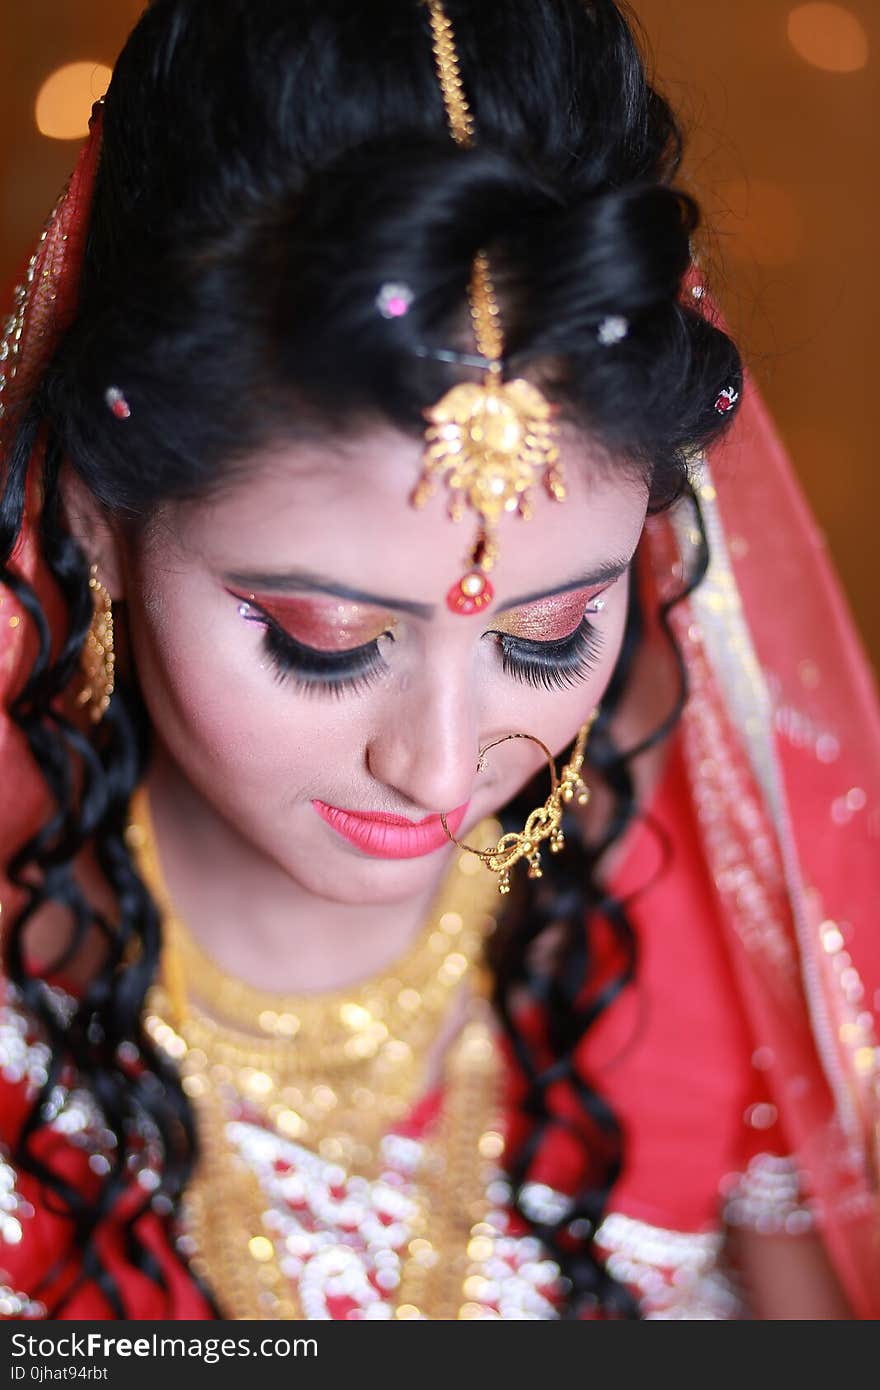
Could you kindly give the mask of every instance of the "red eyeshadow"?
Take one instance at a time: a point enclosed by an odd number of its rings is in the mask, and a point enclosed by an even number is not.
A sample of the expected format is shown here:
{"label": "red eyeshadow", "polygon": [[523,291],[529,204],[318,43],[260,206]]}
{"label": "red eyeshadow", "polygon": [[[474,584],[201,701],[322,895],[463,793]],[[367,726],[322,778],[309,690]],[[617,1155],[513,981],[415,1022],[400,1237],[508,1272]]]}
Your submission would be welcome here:
{"label": "red eyeshadow", "polygon": [[529,605],[506,613],[493,622],[493,629],[527,640],[547,642],[566,638],[574,632],[582,621],[587,604],[608,587],[607,583],[547,597]]}
{"label": "red eyeshadow", "polygon": [[236,596],[246,602],[251,601],[297,641],[321,651],[344,651],[362,646],[378,638],[392,626],[394,621],[390,615],[364,605],[343,600],[297,596],[285,597],[242,594]]}

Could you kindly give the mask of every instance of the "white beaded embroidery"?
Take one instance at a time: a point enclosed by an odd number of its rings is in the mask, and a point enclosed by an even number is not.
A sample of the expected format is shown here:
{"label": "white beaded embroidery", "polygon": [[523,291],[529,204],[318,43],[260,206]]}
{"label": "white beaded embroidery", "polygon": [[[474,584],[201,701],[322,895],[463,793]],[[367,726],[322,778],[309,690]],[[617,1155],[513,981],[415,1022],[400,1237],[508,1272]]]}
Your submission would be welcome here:
{"label": "white beaded embroidery", "polygon": [[810,1206],[803,1200],[801,1180],[797,1169],[791,1159],[764,1153],[752,1157],[744,1173],[731,1175],[722,1183],[722,1194],[725,1198],[724,1219],[728,1225],[751,1230],[764,1234],[802,1234],[813,1229],[814,1219]]}
{"label": "white beaded embroidery", "polygon": [[649,1320],[732,1320],[744,1316],[744,1303],[722,1261],[723,1238],[720,1232],[687,1233],[660,1228],[618,1213],[611,1213],[604,1220],[597,1235],[597,1244],[607,1254],[606,1267],[614,1277],[638,1291],[642,1301],[642,1316]]}

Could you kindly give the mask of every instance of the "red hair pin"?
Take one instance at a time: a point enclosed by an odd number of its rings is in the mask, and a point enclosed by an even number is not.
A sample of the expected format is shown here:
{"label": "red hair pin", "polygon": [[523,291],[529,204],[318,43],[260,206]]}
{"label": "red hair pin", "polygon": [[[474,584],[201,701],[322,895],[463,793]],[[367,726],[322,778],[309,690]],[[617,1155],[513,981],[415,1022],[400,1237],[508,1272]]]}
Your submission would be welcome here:
{"label": "red hair pin", "polygon": [[728,386],[721,391],[716,400],[714,407],[717,413],[724,415],[730,411],[739,398],[739,392],[732,387]]}
{"label": "red hair pin", "polygon": [[131,417],[131,409],[122,391],[117,386],[109,386],[104,394],[104,399],[111,412],[117,419],[126,420]]}

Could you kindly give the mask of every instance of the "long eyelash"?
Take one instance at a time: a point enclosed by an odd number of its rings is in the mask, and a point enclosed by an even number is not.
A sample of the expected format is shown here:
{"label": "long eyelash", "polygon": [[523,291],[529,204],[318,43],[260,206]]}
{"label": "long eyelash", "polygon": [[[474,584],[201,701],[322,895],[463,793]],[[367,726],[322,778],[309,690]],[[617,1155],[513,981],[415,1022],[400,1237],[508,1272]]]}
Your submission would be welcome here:
{"label": "long eyelash", "polygon": [[330,694],[335,696],[368,690],[388,670],[387,666],[380,654],[377,640],[347,653],[322,652],[299,643],[266,615],[256,612],[247,621],[257,622],[264,628],[263,647],[273,667],[279,685],[290,681],[302,692],[309,694]]}
{"label": "long eyelash", "polygon": [[[257,622],[264,630],[263,646],[280,685],[292,681],[299,691],[309,694],[330,694],[336,696],[367,691],[389,670],[375,641],[347,653],[322,652],[299,643],[267,615],[256,609],[245,621]],[[573,688],[593,671],[601,651],[602,639],[585,614],[577,629],[566,638],[548,642],[538,642],[498,633],[503,671],[518,680],[550,690]]]}
{"label": "long eyelash", "polygon": [[534,686],[554,690],[572,688],[589,676],[594,669],[602,648],[602,637],[585,614],[577,629],[567,637],[553,641],[543,642],[515,638],[507,634],[499,634],[502,668],[505,673]]}

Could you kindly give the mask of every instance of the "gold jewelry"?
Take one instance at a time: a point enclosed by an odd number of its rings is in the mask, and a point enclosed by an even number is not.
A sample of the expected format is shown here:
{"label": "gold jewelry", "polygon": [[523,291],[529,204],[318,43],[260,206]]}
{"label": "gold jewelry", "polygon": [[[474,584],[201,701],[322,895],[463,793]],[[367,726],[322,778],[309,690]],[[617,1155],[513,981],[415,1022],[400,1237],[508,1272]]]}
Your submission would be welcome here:
{"label": "gold jewelry", "polygon": [[[515,512],[526,519],[531,513],[531,493],[542,471],[547,492],[557,501],[566,495],[559,459],[554,408],[539,389],[523,379],[503,381],[504,343],[500,311],[487,254],[481,249],[474,258],[469,287],[470,312],[475,339],[487,373],[483,383],[459,382],[425,413],[428,424],[422,474],[412,494],[413,505],[422,508],[442,481],[450,488],[449,514],[459,522],[468,503],[479,516],[478,536],[468,556],[469,570],[447,594],[447,603],[455,612],[471,614],[487,606],[495,595],[486,577],[497,557],[496,523],[504,512]],[[427,0],[437,73],[452,139],[463,148],[473,144],[474,124],[461,79],[452,26],[440,0]]]}
{"label": "gold jewelry", "polygon": [[595,711],[578,732],[571,758],[557,777],[554,757],[544,743],[535,736],[523,733],[513,733],[490,743],[480,750],[477,766],[478,771],[484,767],[485,753],[502,743],[514,739],[526,739],[537,744],[547,757],[551,778],[551,792],[544,804],[530,813],[523,831],[506,833],[500,837],[494,847],[483,851],[462,843],[449,830],[445,815],[440,815],[441,823],[449,839],[460,848],[476,856],[498,875],[498,890],[502,895],[510,892],[510,869],[521,860],[527,860],[529,878],[541,878],[540,844],[548,839],[551,853],[559,853],[564,846],[564,836],[561,824],[564,805],[576,800],[579,805],[586,805],[590,793],[581,776],[588,736],[599,713]]}
{"label": "gold jewelry", "polygon": [[89,587],[92,593],[94,609],[92,622],[87,635],[80,662],[84,683],[77,697],[77,705],[88,706],[92,721],[97,724],[103,717],[109,705],[115,686],[115,660],[112,600],[108,590],[99,579],[97,563],[90,566]]}
{"label": "gold jewelry", "polygon": [[[258,989],[227,974],[201,949],[174,910],[163,882],[144,788],[133,799],[127,839],[163,917],[161,999],[153,1000],[164,1023],[160,1044],[184,1056],[191,1049],[224,1065],[236,1090],[290,1137],[312,1145],[327,1157],[356,1163],[362,1173],[373,1170],[380,1133],[408,1110],[423,1083],[425,1058],[458,989],[478,963],[486,936],[495,928],[489,878],[474,874],[472,861],[459,856],[417,939],[387,973],[350,988],[314,995],[282,995]],[[496,822],[486,822],[487,831],[501,831]],[[192,1095],[202,1087],[195,1079]]]}
{"label": "gold jewelry", "polygon": [[[398,1280],[393,1312],[396,1319],[467,1317],[468,1279],[485,1274],[482,1267],[491,1256],[493,1240],[486,1240],[483,1225],[488,1209],[485,1187],[504,1148],[498,1126],[498,1061],[495,1042],[485,1021],[476,1016],[468,1021],[447,1055],[443,1120],[419,1170],[420,1181],[405,1194],[399,1217],[407,1238],[402,1255],[390,1262]],[[201,1162],[186,1195],[185,1225],[192,1267],[208,1284],[227,1318],[297,1319],[312,1316],[299,1288],[284,1269],[290,1247],[271,1215],[273,1203],[263,1174],[250,1168],[231,1135],[241,1123],[241,1108],[232,1090],[211,1079],[218,1066],[210,1060],[190,1062],[196,1049],[183,1057],[184,1082],[198,1076],[207,1084],[193,1097],[198,1123]],[[352,1181],[363,1202],[359,1169],[345,1171],[334,1161],[336,1184]],[[295,1153],[280,1130],[282,1142],[275,1150],[283,1155]],[[480,1235],[485,1252],[473,1248]],[[383,1250],[386,1271],[390,1256]]]}
{"label": "gold jewelry", "polygon": [[[259,1173],[248,1168],[234,1139],[256,1116],[267,1146],[305,1146],[321,1160],[349,1167],[356,1185],[388,1163],[381,1135],[409,1109],[423,1088],[426,1053],[447,1020],[453,989],[473,975],[482,942],[494,925],[484,881],[474,860],[459,855],[419,939],[387,975],[344,991],[295,999],[254,989],[224,974],[202,951],[173,913],[162,878],[144,789],[135,795],[127,838],[163,916],[162,981],[150,990],[144,1027],[154,1042],[176,1062],[198,1118],[201,1161],[186,1195],[186,1225],[193,1269],[207,1280],[226,1316],[237,1318],[297,1318],[310,1315],[284,1266],[291,1256],[272,1220],[272,1204]],[[407,1233],[394,1310],[397,1319],[471,1317],[473,1292],[492,1254],[494,1234],[486,1225],[486,1182],[504,1147],[497,1126],[497,1056],[485,1009],[486,984],[473,990],[463,1028],[446,1056],[443,1116],[404,1206]]]}
{"label": "gold jewelry", "polygon": [[[499,1124],[499,1073],[496,1043],[486,1022],[477,1016],[466,1023],[446,1058],[443,1116],[438,1130],[426,1144],[415,1182],[397,1196],[398,1222],[406,1231],[398,1251],[379,1246],[383,1274],[397,1280],[392,1313],[396,1319],[449,1319],[473,1317],[473,1283],[484,1283],[499,1232],[488,1225],[489,1204],[486,1190],[504,1150]],[[225,1316],[232,1319],[302,1319],[314,1316],[307,1291],[286,1269],[290,1257],[289,1237],[277,1219],[278,1199],[271,1196],[270,1158],[253,1168],[232,1136],[243,1127],[241,1107],[232,1090],[213,1078],[219,1067],[210,1059],[190,1063],[198,1051],[194,1048],[183,1057],[184,1082],[202,1079],[205,1087],[192,1095],[198,1123],[201,1161],[187,1192],[184,1213],[185,1246],[194,1272],[206,1282]],[[334,1163],[334,1180],[339,1188],[348,1183],[363,1206],[366,1197],[358,1171]],[[276,1131],[282,1142],[274,1144],[270,1132],[260,1145],[286,1158],[303,1156],[300,1147],[285,1143],[284,1131]],[[366,1215],[346,1243],[363,1236],[363,1263],[371,1261]],[[305,1193],[311,1184],[305,1162],[302,1174]],[[319,1162],[314,1185],[322,1188]]]}

